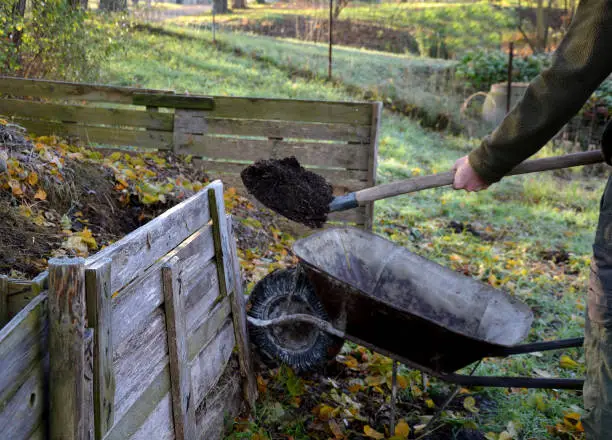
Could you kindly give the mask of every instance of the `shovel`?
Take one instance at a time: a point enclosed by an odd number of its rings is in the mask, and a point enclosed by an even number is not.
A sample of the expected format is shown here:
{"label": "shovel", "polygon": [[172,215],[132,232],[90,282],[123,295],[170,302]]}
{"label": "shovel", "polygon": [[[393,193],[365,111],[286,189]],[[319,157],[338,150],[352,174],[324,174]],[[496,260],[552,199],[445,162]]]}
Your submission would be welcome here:
{"label": "shovel", "polygon": [[[303,168],[294,156],[279,160],[265,160],[259,161],[243,170],[241,174],[244,185],[252,195],[267,207],[288,218],[311,227],[321,227],[327,220],[327,213],[352,209],[366,203],[432,188],[452,185],[454,178],[454,171],[413,178],[375,186],[339,196],[332,196],[332,187],[323,177]],[[567,168],[604,162],[604,154],[599,150],[526,161],[515,168],[507,175],[514,175]]]}
{"label": "shovel", "polygon": [[[441,173],[408,179],[385,184],[379,185],[343,195],[334,197],[329,207],[329,212],[341,211],[355,208],[366,203],[432,188],[447,186],[452,184],[454,180],[454,170],[449,172]],[[525,161],[512,170],[506,175],[516,175],[567,168],[605,162],[601,150],[592,151],[569,154],[561,156]]]}

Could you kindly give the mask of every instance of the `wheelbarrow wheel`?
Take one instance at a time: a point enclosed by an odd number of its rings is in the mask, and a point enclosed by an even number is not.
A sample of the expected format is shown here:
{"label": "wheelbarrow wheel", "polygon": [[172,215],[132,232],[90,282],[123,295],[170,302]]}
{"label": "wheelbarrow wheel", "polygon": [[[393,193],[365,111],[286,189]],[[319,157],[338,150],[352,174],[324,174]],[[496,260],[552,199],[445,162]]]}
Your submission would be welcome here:
{"label": "wheelbarrow wheel", "polygon": [[[344,341],[323,331],[308,323],[293,323],[264,328],[250,325],[249,332],[251,339],[262,358],[268,365],[286,364],[297,372],[313,371],[322,367],[335,358],[342,347]],[[248,316],[262,320],[268,320],[291,314],[309,314],[324,320],[328,317],[312,286],[306,277],[295,268],[275,270],[258,282],[250,295]]]}

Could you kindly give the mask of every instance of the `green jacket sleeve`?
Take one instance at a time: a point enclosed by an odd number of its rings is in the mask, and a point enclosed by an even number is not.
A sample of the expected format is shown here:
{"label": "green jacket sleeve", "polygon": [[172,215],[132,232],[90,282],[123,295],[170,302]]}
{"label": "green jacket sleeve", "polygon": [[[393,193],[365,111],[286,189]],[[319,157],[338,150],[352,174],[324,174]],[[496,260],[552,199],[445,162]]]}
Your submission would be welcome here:
{"label": "green jacket sleeve", "polygon": [[484,139],[480,146],[469,154],[470,163],[479,176],[489,183],[498,181],[513,168],[543,147],[580,109],[599,85],[612,71],[612,0],[582,0],[569,29],[553,57],[552,65],[531,82],[522,99],[491,134]]}

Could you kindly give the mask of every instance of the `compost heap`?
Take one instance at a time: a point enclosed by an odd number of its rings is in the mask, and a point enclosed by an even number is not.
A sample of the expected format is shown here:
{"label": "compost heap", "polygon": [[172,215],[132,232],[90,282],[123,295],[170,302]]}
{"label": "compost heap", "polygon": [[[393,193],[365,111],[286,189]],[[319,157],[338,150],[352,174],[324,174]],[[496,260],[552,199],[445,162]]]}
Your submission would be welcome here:
{"label": "compost heap", "polygon": [[[0,274],[18,278],[32,278],[46,269],[48,257],[87,256],[112,243],[202,189],[209,179],[204,171],[193,166],[191,158],[165,153],[135,153],[117,152],[104,154],[81,145],[75,140],[47,136],[30,138],[25,130],[0,118]],[[238,195],[233,188],[225,188],[226,210],[232,213],[239,254],[247,282],[260,277],[272,269],[294,263],[290,249],[292,238],[280,231],[275,222],[278,218],[274,213],[257,209],[249,200]]]}
{"label": "compost heap", "polygon": [[332,187],[320,176],[303,168],[295,157],[289,157],[280,160],[272,159],[258,161],[243,170],[241,176],[243,182],[249,193],[267,207],[291,220],[298,222],[310,227],[320,228],[326,222],[330,204],[333,199]]}

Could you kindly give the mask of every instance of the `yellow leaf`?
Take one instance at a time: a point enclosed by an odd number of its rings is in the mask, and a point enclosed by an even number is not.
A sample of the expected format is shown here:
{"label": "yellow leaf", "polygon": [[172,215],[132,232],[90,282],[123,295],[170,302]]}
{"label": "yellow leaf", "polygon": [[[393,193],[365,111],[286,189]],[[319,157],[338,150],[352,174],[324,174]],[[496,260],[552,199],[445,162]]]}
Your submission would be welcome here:
{"label": "yellow leaf", "polygon": [[408,424],[402,419],[400,419],[397,425],[396,424],[394,435],[404,439],[407,438],[410,432],[410,428]]}
{"label": "yellow leaf", "polygon": [[575,369],[579,367],[579,364],[568,356],[563,354],[560,358],[559,364],[561,368],[568,369]]}
{"label": "yellow leaf", "polygon": [[47,194],[44,189],[40,188],[39,188],[35,194],[34,197],[35,199],[43,201],[47,199]]}
{"label": "yellow leaf", "polygon": [[267,389],[267,381],[260,375],[258,375],[257,378],[257,384],[259,393],[262,394],[262,395],[266,393]]}
{"label": "yellow leaf", "polygon": [[365,382],[370,386],[377,386],[382,384],[385,383],[386,379],[382,376],[368,376],[365,378]]}
{"label": "yellow leaf", "polygon": [[334,410],[331,406],[323,404],[324,405],[321,405],[318,411],[318,417],[323,421],[328,421],[331,417]]}
{"label": "yellow leaf", "polygon": [[564,414],[564,418],[563,422],[566,427],[572,430],[580,432],[584,431],[581,421],[581,416],[577,413],[574,412],[570,413]]}
{"label": "yellow leaf", "polygon": [[113,161],[117,161],[121,159],[122,155],[120,152],[115,152],[109,156],[109,159]]}
{"label": "yellow leaf", "polygon": [[[357,359],[356,359],[352,356],[347,356],[345,360],[342,363],[351,369],[358,369],[359,364],[358,363]],[[261,227],[261,222],[260,225]]]}
{"label": "yellow leaf", "polygon": [[511,434],[506,431],[504,431],[499,435],[498,440],[512,440],[513,438]]}
{"label": "yellow leaf", "polygon": [[432,399],[426,399],[425,402],[427,407],[430,408],[435,408],[435,404]]}
{"label": "yellow leaf", "polygon": [[408,388],[409,383],[408,379],[405,376],[399,375],[397,377],[397,383],[400,388],[400,389],[404,390]]}
{"label": "yellow leaf", "polygon": [[38,174],[35,172],[30,172],[27,179],[29,184],[33,186],[38,182]]}
{"label": "yellow leaf", "polygon": [[98,246],[96,241],[91,232],[88,228],[84,228],[78,235],[79,235],[84,243],[91,249],[97,249]]}
{"label": "yellow leaf", "polygon": [[10,179],[8,183],[8,184],[12,190],[12,195],[17,196],[23,195],[23,191],[20,184],[17,180],[13,179]]}
{"label": "yellow leaf", "polygon": [[464,399],[463,404],[464,408],[473,413],[477,413],[479,411],[478,410],[475,405],[476,405],[475,399],[473,397],[469,396]]}
{"label": "yellow leaf", "polygon": [[357,393],[363,389],[363,386],[360,384],[356,383],[351,385],[348,387],[349,391],[350,392],[353,394]]}
{"label": "yellow leaf", "polygon": [[385,435],[375,430],[368,425],[367,425],[365,426],[364,427],[364,432],[366,436],[367,437],[377,439],[384,439]]}

